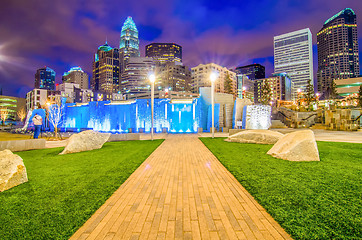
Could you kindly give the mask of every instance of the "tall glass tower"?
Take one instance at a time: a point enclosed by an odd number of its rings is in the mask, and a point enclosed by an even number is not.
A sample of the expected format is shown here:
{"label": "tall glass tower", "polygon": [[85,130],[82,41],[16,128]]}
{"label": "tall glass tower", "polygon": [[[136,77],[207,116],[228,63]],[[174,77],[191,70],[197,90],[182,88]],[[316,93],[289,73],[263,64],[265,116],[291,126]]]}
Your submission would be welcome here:
{"label": "tall glass tower", "polygon": [[121,67],[122,73],[127,62],[130,57],[140,57],[139,46],[138,31],[136,26],[132,18],[132,17],[129,16],[124,23],[122,29],[120,39],[120,44],[119,48],[120,50],[121,56],[123,60],[121,63]]}
{"label": "tall glass tower", "polygon": [[277,36],[274,36],[274,73],[286,73],[291,79],[292,84],[291,88],[292,99],[297,99],[298,89],[302,90],[302,92],[306,91],[308,80],[310,80],[313,85],[313,63],[312,40],[312,36],[310,28],[304,29],[288,33]]}
{"label": "tall glass tower", "polygon": [[55,90],[55,76],[56,74],[54,70],[48,67],[46,67],[38,69],[35,75],[35,87],[36,89],[40,89]]}
{"label": "tall glass tower", "polygon": [[325,22],[321,30],[317,34],[318,58],[318,71],[317,75],[318,83],[318,92],[322,93],[326,91],[329,86],[331,86],[333,80],[338,79],[345,79],[353,77],[357,77],[360,73],[359,58],[359,54],[356,13],[352,9],[346,8],[330,18]]}

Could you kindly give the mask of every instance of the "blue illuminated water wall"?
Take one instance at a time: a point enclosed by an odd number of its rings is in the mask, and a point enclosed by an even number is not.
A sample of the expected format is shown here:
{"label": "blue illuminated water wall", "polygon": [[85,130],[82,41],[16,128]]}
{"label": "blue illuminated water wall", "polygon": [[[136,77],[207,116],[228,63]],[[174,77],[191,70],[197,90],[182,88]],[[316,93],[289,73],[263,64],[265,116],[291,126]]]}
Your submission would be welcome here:
{"label": "blue illuminated water wall", "polygon": [[[92,102],[86,105],[66,104],[65,111],[65,117],[62,128],[66,131],[71,129],[74,130],[91,129],[99,131],[112,132],[128,132],[131,128],[133,132],[139,132],[141,128],[146,132],[150,132],[151,126],[151,103],[150,99],[140,99],[133,102],[113,103],[108,101]],[[197,132],[197,128],[201,125],[200,120],[200,115],[201,103],[199,99],[195,99],[191,102],[179,103],[171,103],[170,99],[155,99],[154,110],[154,125],[156,132],[160,132],[164,129],[169,132],[181,133],[184,132]]]}

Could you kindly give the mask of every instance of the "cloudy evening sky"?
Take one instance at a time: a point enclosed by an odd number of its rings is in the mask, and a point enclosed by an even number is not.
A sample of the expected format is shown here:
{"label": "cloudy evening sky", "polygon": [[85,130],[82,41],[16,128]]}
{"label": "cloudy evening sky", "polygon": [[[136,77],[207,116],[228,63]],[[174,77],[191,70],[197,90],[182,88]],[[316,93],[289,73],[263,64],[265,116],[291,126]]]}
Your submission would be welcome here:
{"label": "cloudy evening sky", "polygon": [[103,45],[106,39],[111,47],[118,47],[121,28],[127,16],[132,16],[139,31],[141,56],[144,56],[144,46],[152,42],[173,42],[183,46],[183,63],[192,68],[200,63],[213,62],[228,67],[234,67],[258,62],[266,66],[267,76],[273,72],[273,36],[309,27],[313,35],[315,71],[317,62],[316,33],[322,28],[324,21],[348,6],[357,13],[359,43],[362,44],[362,0],[305,0],[301,1],[271,0],[248,1],[244,0],[211,1],[185,0],[180,1],[162,0],[4,0],[0,0],[0,83],[4,95],[24,97],[34,86],[34,75],[37,68],[48,66],[57,72],[56,82],[60,83],[62,74],[73,66],[80,66],[91,75],[93,57],[99,45]]}

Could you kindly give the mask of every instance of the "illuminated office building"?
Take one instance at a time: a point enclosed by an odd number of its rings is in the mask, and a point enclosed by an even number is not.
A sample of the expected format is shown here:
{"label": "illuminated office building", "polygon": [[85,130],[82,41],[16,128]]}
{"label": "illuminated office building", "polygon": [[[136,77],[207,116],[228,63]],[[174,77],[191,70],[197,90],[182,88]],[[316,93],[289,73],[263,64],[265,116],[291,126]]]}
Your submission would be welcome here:
{"label": "illuminated office building", "polygon": [[299,88],[304,92],[308,84],[309,79],[313,85],[313,63],[312,40],[312,35],[310,29],[306,28],[301,30],[296,31],[277,36],[274,37],[274,72],[282,72],[286,73],[290,76],[292,83],[292,99],[296,99],[298,90]]}
{"label": "illuminated office building", "polygon": [[122,27],[120,39],[120,44],[119,49],[121,57],[121,72],[123,71],[127,62],[130,57],[140,57],[139,45],[138,32],[137,28],[132,18],[132,17],[129,16],[125,21]]}
{"label": "illuminated office building", "polygon": [[216,72],[218,76],[215,82],[215,92],[226,93],[225,86],[225,80],[228,75],[231,80],[231,84],[232,94],[237,98],[237,84],[236,73],[226,68],[221,66],[214,63],[210,63],[208,64],[201,64],[191,69],[191,74],[192,78],[191,83],[191,90],[195,93],[199,93],[199,87],[210,87],[211,85],[210,76],[212,72]]}
{"label": "illuminated office building", "polygon": [[91,84],[92,90],[95,92],[100,92],[106,95],[101,99],[106,100],[112,98],[112,93],[116,93],[119,92],[120,60],[120,56],[118,48],[113,48],[106,43],[99,47],[95,56],[93,64],[93,74]]}
{"label": "illuminated office building", "polygon": [[55,78],[56,74],[54,70],[48,67],[46,67],[38,69],[35,75],[35,81],[34,88],[38,89],[55,90]]}
{"label": "illuminated office building", "polygon": [[254,81],[257,79],[261,79],[265,78],[265,67],[260,64],[250,64],[250,65],[235,67],[235,71],[237,75],[237,92],[238,98],[246,98],[250,99],[253,103],[254,99]]}
{"label": "illuminated office building", "polygon": [[[155,71],[155,66],[154,62],[152,58],[144,57],[130,57],[126,63],[124,72],[122,73],[121,90],[122,94],[126,95],[127,99],[132,98],[132,95],[141,94],[150,92],[150,86],[149,75]],[[155,81],[155,88],[157,89],[159,85],[159,81]]]}
{"label": "illuminated office building", "polygon": [[240,66],[235,68],[235,72],[238,74],[240,74],[244,75],[248,77],[248,79],[252,80],[265,78],[265,67],[260,64],[250,64],[252,65]]}
{"label": "illuminated office building", "polygon": [[167,63],[168,62],[181,63],[182,61],[182,48],[181,46],[174,43],[152,43],[148,45],[147,45],[145,49],[146,51],[146,57],[152,57],[157,65],[162,65]]}
{"label": "illuminated office building", "polygon": [[191,72],[189,68],[179,63],[168,62],[163,65],[156,68],[157,77],[160,81],[160,85],[161,89],[167,89],[171,91],[178,91],[182,92],[191,90]]}
{"label": "illuminated office building", "polygon": [[88,89],[88,84],[89,78],[88,74],[83,71],[80,67],[72,67],[69,71],[64,73],[62,78],[62,82],[65,83],[69,83],[78,84],[81,89]]}
{"label": "illuminated office building", "polygon": [[254,83],[254,97],[255,103],[261,103],[262,95],[262,85],[267,82],[270,88],[271,100],[274,104],[277,101],[290,101],[292,96],[291,95],[291,88],[292,84],[291,79],[286,73],[275,73],[272,77],[261,79],[255,80]]}
{"label": "illuminated office building", "polygon": [[352,9],[346,8],[330,18],[325,22],[321,30],[317,34],[318,58],[318,70],[317,74],[318,86],[318,92],[322,94],[326,91],[329,86],[331,86],[333,80],[338,79],[346,79],[356,77],[360,74],[359,57],[359,52],[356,14]]}

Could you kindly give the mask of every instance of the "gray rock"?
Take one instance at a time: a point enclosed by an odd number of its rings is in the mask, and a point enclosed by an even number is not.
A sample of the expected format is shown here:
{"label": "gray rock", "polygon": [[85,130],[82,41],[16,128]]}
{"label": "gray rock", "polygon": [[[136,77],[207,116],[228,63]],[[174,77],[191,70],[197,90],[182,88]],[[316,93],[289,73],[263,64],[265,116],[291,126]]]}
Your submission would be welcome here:
{"label": "gray rock", "polygon": [[318,149],[313,131],[309,130],[304,130],[302,131],[297,131],[287,134],[281,138],[280,137],[279,141],[266,153],[272,156],[278,158],[291,161],[320,161]]}
{"label": "gray rock", "polygon": [[244,130],[246,131],[242,131],[230,136],[227,140],[230,142],[248,143],[263,144],[275,144],[280,138],[284,136],[284,135],[278,132],[269,130]]}
{"label": "gray rock", "polygon": [[68,140],[68,142],[64,150],[59,154],[64,154],[73,153],[92,150],[95,149],[100,149],[103,145],[106,141],[107,142],[111,134],[112,133],[102,133],[91,130],[87,130],[89,131],[84,131],[77,134],[72,135]]}
{"label": "gray rock", "polygon": [[0,192],[4,191],[21,184],[28,181],[27,174],[25,166],[21,157],[17,155],[12,153],[10,150],[7,149],[3,151],[0,151]]}

